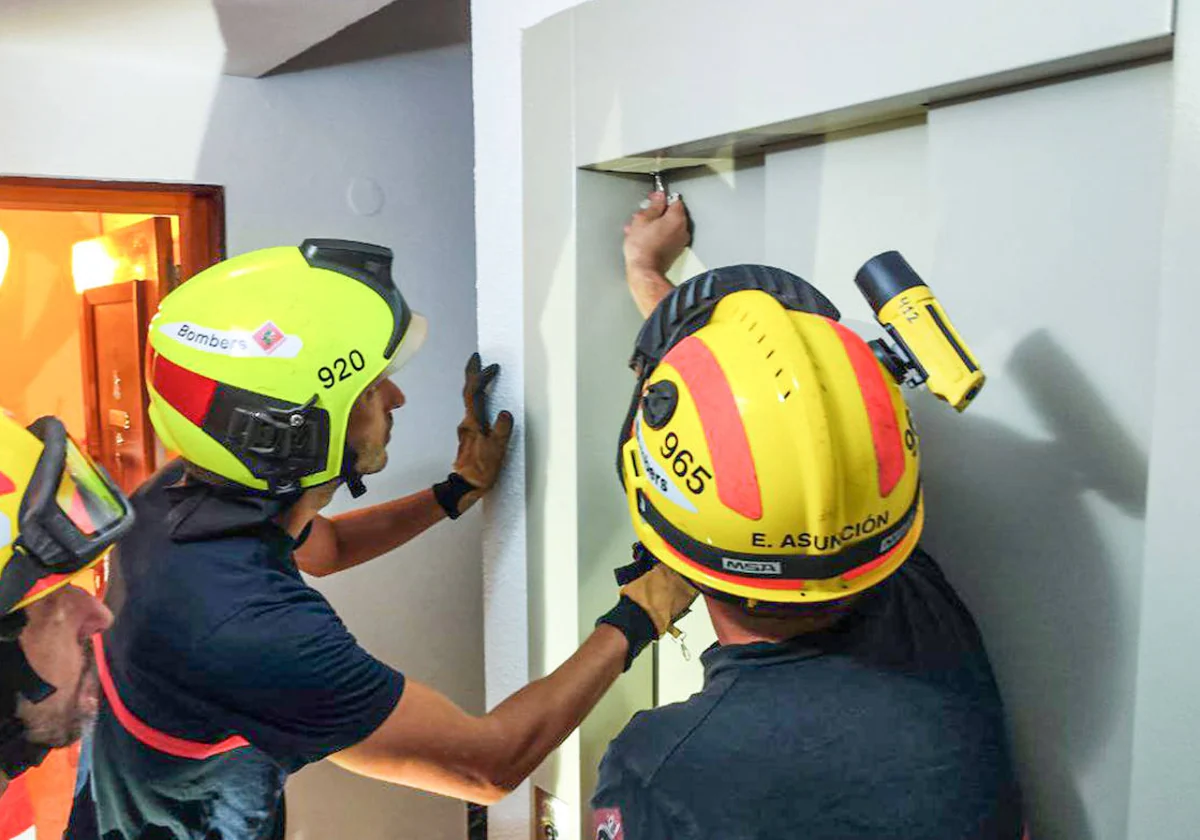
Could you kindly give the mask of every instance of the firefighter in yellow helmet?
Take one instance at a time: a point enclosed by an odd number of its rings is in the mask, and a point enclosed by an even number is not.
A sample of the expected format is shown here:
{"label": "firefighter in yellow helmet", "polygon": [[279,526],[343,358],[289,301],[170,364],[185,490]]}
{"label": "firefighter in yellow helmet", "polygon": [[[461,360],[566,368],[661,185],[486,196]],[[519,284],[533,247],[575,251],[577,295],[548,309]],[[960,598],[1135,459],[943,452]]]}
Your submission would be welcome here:
{"label": "firefighter in yellow helmet", "polygon": [[595,837],[647,840],[719,837],[908,838],[1019,840],[1022,830],[1020,800],[1007,746],[1003,708],[975,623],[934,562],[918,546],[925,520],[918,439],[899,387],[865,341],[841,323],[838,309],[814,287],[782,269],[754,264],[717,268],[672,289],[662,274],[688,242],[683,204],[657,193],[626,229],[627,281],[646,319],[631,363],[639,377],[619,447],[619,471],[637,537],[654,557],[691,581],[702,591],[719,643],[704,653],[705,687],[688,701],[639,714],[607,750],[593,802]]}
{"label": "firefighter in yellow helmet", "polygon": [[92,592],[90,578],[114,541],[134,523],[129,502],[103,472],[76,445],[57,418],[45,416],[26,428],[0,409],[0,793],[15,777],[41,762],[51,749],[74,743],[95,712],[98,698],[90,639],[111,624],[112,614]]}
{"label": "firefighter in yellow helmet", "polygon": [[392,252],[379,246],[338,240],[308,240],[299,247],[278,247],[242,255],[202,272],[166,297],[151,323],[147,371],[153,424],[165,446],[181,455],[133,495],[140,523],[121,543],[117,570],[128,601],[97,653],[104,700],[92,739],[92,774],[76,802],[69,836],[282,838],[286,776],[326,756],[356,773],[488,803],[523,780],[576,725],[641,647],[661,634],[695,596],[695,589],[664,567],[630,582],[604,624],[558,672],[520,692],[487,716],[468,715],[442,695],[377,660],[356,643],[326,600],[299,573],[325,575],[359,564],[398,546],[445,518],[456,518],[493,486],[501,467],[514,421],[506,411],[491,423],[484,394],[498,367],[482,368],[477,353],[467,365],[458,451],[450,477],[427,491],[326,519],[318,513],[340,484],[361,495],[364,477],[385,468],[393,413],[405,398],[389,377],[414,355],[426,334],[425,320],[409,308],[392,278]]}

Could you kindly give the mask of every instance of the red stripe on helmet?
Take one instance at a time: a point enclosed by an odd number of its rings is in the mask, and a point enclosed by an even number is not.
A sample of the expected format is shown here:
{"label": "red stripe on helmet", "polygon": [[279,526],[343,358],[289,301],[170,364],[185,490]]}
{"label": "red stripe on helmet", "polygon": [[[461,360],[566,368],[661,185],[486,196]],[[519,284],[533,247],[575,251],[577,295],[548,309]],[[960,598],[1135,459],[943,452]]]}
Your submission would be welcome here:
{"label": "red stripe on helmet", "polygon": [[856,334],[847,328],[833,321],[828,321],[842,341],[855,373],[870,423],[877,462],[880,494],[885,497],[893,491],[904,474],[905,462],[903,442],[890,392],[884,378],[884,373],[869,346]]}
{"label": "red stripe on helmet", "polygon": [[0,472],[0,496],[6,495],[15,492],[16,487],[15,484],[11,478],[2,472]]}
{"label": "red stripe on helmet", "polygon": [[72,574],[53,574],[42,578],[35,582],[26,593],[22,596],[21,601],[27,600],[36,596],[64,582],[72,577]]}
{"label": "red stripe on helmet", "polygon": [[754,462],[745,428],[727,377],[712,352],[703,341],[693,336],[685,339],[675,346],[663,360],[678,371],[688,389],[697,408],[713,463],[718,497],[726,507],[752,520],[759,520],[762,516],[761,492]]}
{"label": "red stripe on helmet", "polygon": [[154,358],[153,381],[154,388],[162,398],[195,425],[201,426],[211,404],[218,382],[193,372],[174,363],[159,354]]}
{"label": "red stripe on helmet", "polygon": [[841,575],[843,580],[849,581],[864,575],[877,569],[888,562],[893,559],[896,554],[904,545],[904,541],[902,538],[896,545],[884,554],[879,556],[875,559],[863,564],[848,571]]}
{"label": "red stripe on helmet", "polygon": [[118,694],[109,669],[100,634],[96,634],[93,639],[97,672],[104,695],[119,723],[130,735],[143,744],[162,753],[185,759],[203,760],[250,745],[243,736],[231,736],[215,744],[211,744],[178,738],[155,729],[139,719],[124,705]]}

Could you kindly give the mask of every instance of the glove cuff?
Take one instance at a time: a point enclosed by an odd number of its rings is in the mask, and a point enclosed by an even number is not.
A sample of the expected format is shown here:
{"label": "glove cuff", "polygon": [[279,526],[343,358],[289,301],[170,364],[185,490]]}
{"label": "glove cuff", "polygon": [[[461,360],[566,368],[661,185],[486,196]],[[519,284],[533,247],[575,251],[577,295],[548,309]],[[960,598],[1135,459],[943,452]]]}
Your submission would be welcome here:
{"label": "glove cuff", "polygon": [[615,607],[597,619],[596,626],[607,624],[621,631],[628,641],[628,651],[623,671],[628,671],[637,655],[647,646],[658,638],[657,630],[649,614],[639,605],[627,596],[622,595]]}
{"label": "glove cuff", "polygon": [[468,494],[477,489],[458,473],[452,471],[445,481],[433,485],[432,490],[436,500],[450,519],[455,520],[461,515],[459,506],[462,499]]}

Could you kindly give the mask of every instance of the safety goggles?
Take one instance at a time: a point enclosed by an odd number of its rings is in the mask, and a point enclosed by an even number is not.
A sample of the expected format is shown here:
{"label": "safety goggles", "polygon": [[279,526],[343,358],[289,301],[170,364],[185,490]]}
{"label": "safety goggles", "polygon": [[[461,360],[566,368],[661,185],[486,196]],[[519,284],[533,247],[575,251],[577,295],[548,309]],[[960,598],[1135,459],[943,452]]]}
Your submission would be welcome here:
{"label": "safety goggles", "polygon": [[102,469],[91,461],[68,435],[61,421],[53,417],[42,417],[27,429],[43,443],[43,449],[21,502],[19,513],[19,535],[13,546],[31,564],[50,574],[70,574],[86,568],[133,525],[134,513],[129,501]]}

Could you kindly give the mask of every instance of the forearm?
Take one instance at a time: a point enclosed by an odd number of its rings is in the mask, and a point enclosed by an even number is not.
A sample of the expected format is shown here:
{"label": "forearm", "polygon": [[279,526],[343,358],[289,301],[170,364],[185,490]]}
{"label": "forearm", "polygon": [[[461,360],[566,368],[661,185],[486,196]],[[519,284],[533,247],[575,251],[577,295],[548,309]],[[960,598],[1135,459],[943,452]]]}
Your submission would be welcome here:
{"label": "forearm", "polygon": [[319,577],[352,568],[385,553],[406,543],[446,517],[446,513],[436,500],[431,489],[426,489],[402,498],[369,507],[340,514],[325,520],[331,527],[331,534],[336,545],[334,551],[310,552],[320,558],[301,566],[305,572]]}
{"label": "forearm", "polygon": [[549,675],[532,683],[504,701],[484,718],[498,741],[498,776],[492,780],[500,787],[511,791],[543,762],[546,757],[573,732],[623,671],[629,643],[619,629],[601,624],[570,659]]}
{"label": "forearm", "polygon": [[635,303],[644,318],[649,316],[663,298],[670,294],[674,287],[668,279],[660,272],[653,268],[631,265],[627,267],[626,276],[627,282]]}
{"label": "forearm", "polygon": [[485,804],[494,802],[519,785],[575,729],[623,669],[628,645],[621,632],[607,625],[599,627],[571,658],[550,675],[527,686],[486,715],[478,717],[466,714],[446,697],[415,680],[408,681],[403,695],[387,721],[364,742],[330,758],[342,767],[362,775]]}

